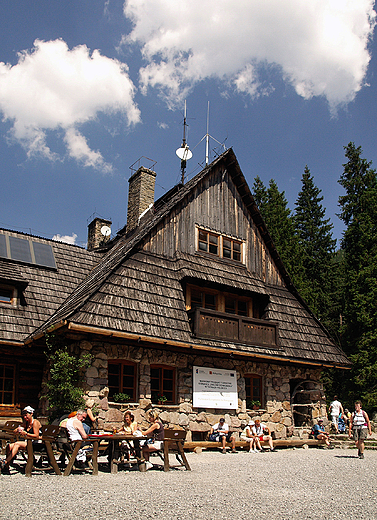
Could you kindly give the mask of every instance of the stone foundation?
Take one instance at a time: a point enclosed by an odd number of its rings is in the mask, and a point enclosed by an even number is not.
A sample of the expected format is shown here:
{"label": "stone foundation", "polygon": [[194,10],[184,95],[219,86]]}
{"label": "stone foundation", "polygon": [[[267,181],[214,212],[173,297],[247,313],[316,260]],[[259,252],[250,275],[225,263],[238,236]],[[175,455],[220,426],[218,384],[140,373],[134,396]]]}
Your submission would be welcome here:
{"label": "stone foundation", "polygon": [[[201,440],[219,418],[223,416],[231,428],[238,436],[251,419],[258,417],[269,426],[275,438],[285,438],[298,433],[295,427],[291,403],[292,386],[298,381],[310,381],[310,387],[315,400],[308,404],[310,417],[307,426],[310,432],[311,425],[319,416],[326,417],[326,404],[321,383],[319,382],[320,370],[292,365],[287,366],[270,363],[219,358],[212,357],[208,355],[190,355],[128,345],[115,345],[109,343],[83,341],[71,346],[77,356],[88,351],[92,356],[92,364],[87,370],[85,376],[86,381],[85,396],[94,400],[99,410],[98,425],[100,429],[110,430],[114,428],[120,428],[123,423],[123,415],[126,410],[131,410],[141,427],[147,426],[147,411],[152,408],[159,410],[161,421],[168,427],[181,427],[188,431],[187,440]],[[192,409],[192,396],[193,366],[200,366],[236,370],[238,390],[238,410]],[[108,401],[108,360],[127,360],[136,363],[138,367],[138,389],[139,401],[135,403],[113,403]],[[150,369],[151,364],[167,365],[176,368],[176,376],[177,404],[165,406],[151,404]],[[252,374],[261,376],[263,393],[261,410],[250,410],[246,408],[245,375]],[[304,427],[299,430],[307,433]]]}

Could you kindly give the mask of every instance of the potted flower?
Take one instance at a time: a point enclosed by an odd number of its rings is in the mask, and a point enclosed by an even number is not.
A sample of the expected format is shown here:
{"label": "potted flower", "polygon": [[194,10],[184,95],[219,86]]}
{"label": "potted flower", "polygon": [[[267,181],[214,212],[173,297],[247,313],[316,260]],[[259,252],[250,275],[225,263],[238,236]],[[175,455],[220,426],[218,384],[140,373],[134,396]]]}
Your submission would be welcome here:
{"label": "potted flower", "polygon": [[248,409],[258,410],[261,406],[261,402],[259,400],[255,400],[247,399],[247,400],[246,404]]}
{"label": "potted flower", "polygon": [[167,397],[163,395],[158,395],[158,404],[161,405],[165,404],[167,400]]}

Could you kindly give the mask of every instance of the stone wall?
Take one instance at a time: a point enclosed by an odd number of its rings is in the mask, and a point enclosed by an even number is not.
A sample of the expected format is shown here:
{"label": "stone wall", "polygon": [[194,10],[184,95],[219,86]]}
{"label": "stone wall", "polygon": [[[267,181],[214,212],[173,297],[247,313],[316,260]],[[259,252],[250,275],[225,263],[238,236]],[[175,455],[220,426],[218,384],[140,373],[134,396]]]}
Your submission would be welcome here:
{"label": "stone wall", "polygon": [[[128,409],[132,410],[138,423],[146,426],[147,411],[152,408],[158,409],[163,424],[170,427],[182,427],[188,431],[187,440],[203,438],[205,434],[218,419],[223,416],[231,429],[239,434],[250,420],[257,416],[268,425],[276,438],[285,438],[297,433],[294,428],[291,403],[291,384],[299,380],[311,380],[316,400],[311,405],[311,416],[313,420],[320,416],[326,417],[326,406],[322,386],[319,382],[320,370],[292,365],[288,366],[250,361],[240,361],[229,358],[215,358],[208,355],[190,355],[148,348],[97,342],[83,341],[72,346],[77,356],[84,352],[89,352],[92,356],[92,363],[86,372],[86,398],[94,399],[99,409],[99,428],[104,429],[119,428],[123,422],[123,413]],[[192,409],[192,375],[193,365],[236,370],[238,387],[238,410]],[[135,362],[138,367],[138,402],[121,404],[109,402],[107,385],[108,361],[117,359]],[[165,406],[151,404],[150,377],[150,364],[161,364],[175,367],[177,380],[177,404]],[[262,376],[263,399],[263,410],[246,410],[245,374],[253,374]]]}

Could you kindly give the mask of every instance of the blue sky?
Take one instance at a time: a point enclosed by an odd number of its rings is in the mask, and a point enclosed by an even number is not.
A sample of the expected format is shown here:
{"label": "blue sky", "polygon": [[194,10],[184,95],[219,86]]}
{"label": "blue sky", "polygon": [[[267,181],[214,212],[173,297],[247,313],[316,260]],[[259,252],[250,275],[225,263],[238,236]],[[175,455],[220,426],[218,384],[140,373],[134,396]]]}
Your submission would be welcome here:
{"label": "blue sky", "polygon": [[[93,215],[111,219],[113,234],[126,223],[129,167],[143,155],[154,162],[143,160],[142,164],[148,167],[156,161],[156,199],[180,180],[180,162],[174,152],[181,145],[184,100],[187,100],[188,143],[194,154],[186,169],[189,178],[204,167],[206,122],[208,101],[210,105],[209,133],[218,141],[233,148],[250,187],[258,174],[266,185],[272,177],[285,193],[292,211],[301,187],[301,176],[307,164],[324,198],[323,204],[334,227],[334,238],[341,239],[343,225],[336,216],[341,188],[338,183],[345,160],[343,147],[351,141],[363,148],[364,156],[377,167],[377,84],[376,43],[374,39],[374,1],[368,0],[243,0],[232,2],[228,0],[109,0],[41,1],[14,0],[3,3],[0,23],[0,169],[2,198],[0,226],[50,238],[57,235],[84,246],[87,238],[87,224]],[[221,150],[217,142],[210,139],[211,159]]]}

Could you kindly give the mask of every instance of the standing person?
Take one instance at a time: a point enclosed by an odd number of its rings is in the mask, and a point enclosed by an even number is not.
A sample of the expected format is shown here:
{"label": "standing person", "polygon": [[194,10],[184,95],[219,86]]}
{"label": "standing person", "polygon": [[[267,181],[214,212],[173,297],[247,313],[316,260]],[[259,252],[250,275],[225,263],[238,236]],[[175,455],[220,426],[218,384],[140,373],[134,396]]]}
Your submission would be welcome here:
{"label": "standing person", "polygon": [[338,424],[339,415],[344,413],[343,412],[343,408],[342,404],[338,401],[338,397],[335,395],[333,400],[330,404],[329,408],[329,412],[331,416],[332,424],[334,425],[336,433],[339,433]]}
{"label": "standing person", "polygon": [[261,423],[260,419],[255,419],[255,424],[253,427],[253,431],[256,437],[256,445],[259,451],[263,452],[263,450],[261,446],[260,441],[267,441],[272,452],[276,451],[274,448],[270,429],[266,424],[262,423]]}
{"label": "standing person", "polygon": [[23,424],[15,429],[14,432],[21,436],[25,440],[20,440],[7,445],[6,450],[6,458],[0,462],[3,474],[9,474],[9,467],[11,462],[16,456],[19,450],[27,450],[27,439],[33,439],[33,442],[38,442],[41,425],[39,421],[33,417],[35,410],[30,406],[26,406],[21,413]]}
{"label": "standing person", "polygon": [[368,415],[363,409],[362,411],[362,405],[361,401],[355,401],[355,410],[352,414],[350,419],[349,430],[349,436],[351,439],[352,435],[358,450],[358,456],[360,459],[364,459],[364,442],[367,437],[368,432],[370,436],[372,434],[371,425]]}
{"label": "standing person", "polygon": [[148,415],[149,420],[152,424],[147,430],[143,431],[143,435],[147,436],[152,434],[152,438],[145,442],[142,449],[143,456],[146,461],[145,465],[147,470],[152,468],[153,464],[149,462],[150,453],[152,452],[161,450],[163,439],[164,441],[164,427],[162,423],[159,419],[159,416],[156,410],[151,410]]}
{"label": "standing person", "polygon": [[209,439],[217,442],[221,442],[222,446],[222,453],[226,455],[226,442],[231,442],[232,446],[231,453],[237,453],[235,446],[235,436],[229,432],[229,427],[224,418],[220,418],[219,422],[212,426],[210,430],[210,435]]}

